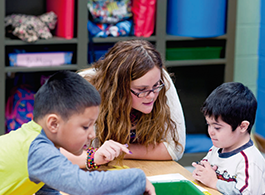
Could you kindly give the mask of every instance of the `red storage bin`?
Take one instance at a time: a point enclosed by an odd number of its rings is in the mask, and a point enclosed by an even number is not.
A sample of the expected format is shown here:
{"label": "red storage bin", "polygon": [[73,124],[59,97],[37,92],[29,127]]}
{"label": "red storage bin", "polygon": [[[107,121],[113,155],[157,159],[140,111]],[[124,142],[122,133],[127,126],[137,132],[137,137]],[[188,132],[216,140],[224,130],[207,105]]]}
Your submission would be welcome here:
{"label": "red storage bin", "polygon": [[56,30],[55,31],[55,36],[62,37],[67,39],[71,39],[73,38],[74,30],[74,14],[75,0],[47,0],[46,3],[46,8],[47,12],[49,11],[53,11],[58,17]]}

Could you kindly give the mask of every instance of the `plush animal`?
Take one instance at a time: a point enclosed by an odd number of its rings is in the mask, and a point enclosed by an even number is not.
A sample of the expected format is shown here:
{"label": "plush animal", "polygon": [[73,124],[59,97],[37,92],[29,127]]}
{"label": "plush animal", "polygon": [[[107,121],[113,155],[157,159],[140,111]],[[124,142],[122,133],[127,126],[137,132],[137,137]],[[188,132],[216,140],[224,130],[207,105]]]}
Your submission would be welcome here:
{"label": "plush animal", "polygon": [[5,17],[5,25],[7,37],[8,36],[12,35],[19,38],[24,41],[29,42],[34,42],[38,40],[39,39],[47,39],[52,37],[50,30],[54,29],[56,25],[57,21],[57,15],[53,12],[52,11],[46,13],[39,16],[28,15],[22,14],[15,14],[9,15]]}

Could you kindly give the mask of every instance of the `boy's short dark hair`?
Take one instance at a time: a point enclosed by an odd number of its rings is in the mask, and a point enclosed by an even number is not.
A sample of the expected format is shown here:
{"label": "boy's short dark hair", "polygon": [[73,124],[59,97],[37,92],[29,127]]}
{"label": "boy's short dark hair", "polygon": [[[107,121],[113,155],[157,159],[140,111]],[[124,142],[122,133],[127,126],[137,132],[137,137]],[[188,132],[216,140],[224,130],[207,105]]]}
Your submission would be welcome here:
{"label": "boy's short dark hair", "polygon": [[256,112],[257,108],[257,101],[255,97],[251,91],[247,87],[240,83],[236,82],[227,82],[229,83],[224,83],[215,89],[207,98],[203,104],[201,110],[204,116],[214,117],[216,121],[219,117],[225,122],[231,126],[233,132],[241,123],[241,122],[245,120],[249,122],[248,132],[250,133],[252,127],[255,121]]}
{"label": "boy's short dark hair", "polygon": [[35,95],[33,117],[35,121],[41,118],[48,114],[52,113],[60,115],[64,120],[68,120],[70,116],[74,114],[83,113],[86,107],[99,106],[101,101],[100,95],[94,86],[93,86],[81,76],[74,72],[68,71],[59,71],[52,75],[38,91]]}

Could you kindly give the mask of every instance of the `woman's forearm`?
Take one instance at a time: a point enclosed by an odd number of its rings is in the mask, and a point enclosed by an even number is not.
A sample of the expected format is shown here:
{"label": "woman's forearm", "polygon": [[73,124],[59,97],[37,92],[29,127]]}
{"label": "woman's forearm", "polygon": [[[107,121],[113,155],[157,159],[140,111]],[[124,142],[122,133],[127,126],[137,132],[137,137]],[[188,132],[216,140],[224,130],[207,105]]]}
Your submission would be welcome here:
{"label": "woman's forearm", "polygon": [[132,153],[133,154],[128,155],[126,154],[124,158],[127,159],[134,159],[153,160],[172,160],[172,158],[168,152],[166,146],[162,143],[158,143],[160,144],[156,144],[154,148],[153,146],[155,145],[149,145],[146,149],[146,146],[138,144],[130,144],[129,148]]}

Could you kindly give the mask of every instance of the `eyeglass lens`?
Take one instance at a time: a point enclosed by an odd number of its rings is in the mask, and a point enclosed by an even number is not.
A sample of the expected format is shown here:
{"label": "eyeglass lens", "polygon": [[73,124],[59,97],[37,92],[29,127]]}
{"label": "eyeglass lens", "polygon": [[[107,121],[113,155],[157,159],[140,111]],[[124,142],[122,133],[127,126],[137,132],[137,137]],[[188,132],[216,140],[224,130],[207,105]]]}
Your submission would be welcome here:
{"label": "eyeglass lens", "polygon": [[154,89],[146,91],[139,93],[138,97],[144,97],[148,96],[151,92],[157,93],[163,88],[163,84],[158,87]]}

